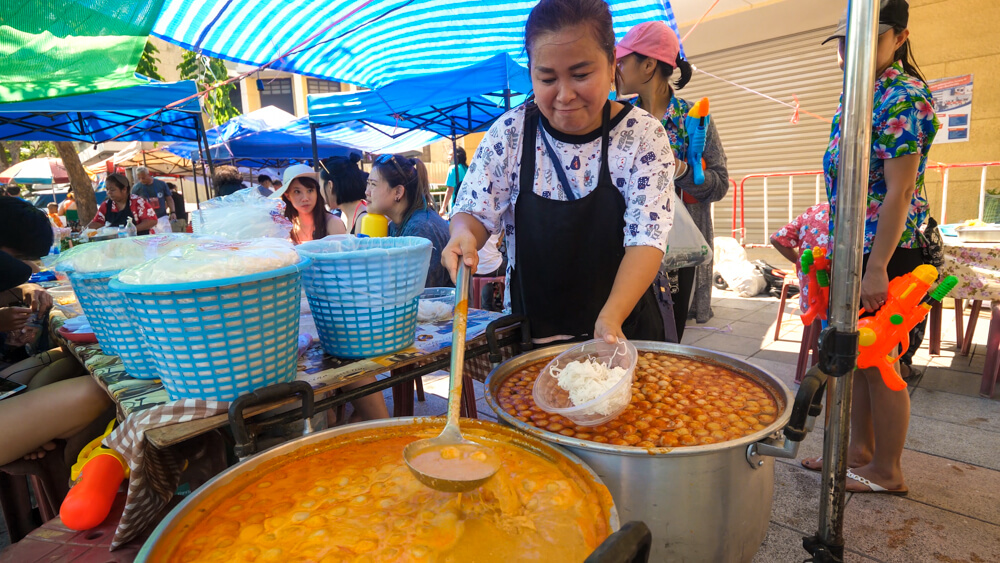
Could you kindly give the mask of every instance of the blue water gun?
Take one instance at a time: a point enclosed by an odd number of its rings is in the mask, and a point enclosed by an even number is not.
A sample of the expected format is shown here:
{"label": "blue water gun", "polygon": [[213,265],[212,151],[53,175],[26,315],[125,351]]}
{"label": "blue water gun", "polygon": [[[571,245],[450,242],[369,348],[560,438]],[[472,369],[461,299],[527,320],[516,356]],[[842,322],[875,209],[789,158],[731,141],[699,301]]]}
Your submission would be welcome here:
{"label": "blue water gun", "polygon": [[692,106],[685,120],[685,128],[688,133],[688,149],[686,157],[688,164],[692,170],[694,183],[699,186],[705,182],[704,170],[705,166],[703,158],[707,130],[710,122],[709,107],[709,101],[707,96]]}

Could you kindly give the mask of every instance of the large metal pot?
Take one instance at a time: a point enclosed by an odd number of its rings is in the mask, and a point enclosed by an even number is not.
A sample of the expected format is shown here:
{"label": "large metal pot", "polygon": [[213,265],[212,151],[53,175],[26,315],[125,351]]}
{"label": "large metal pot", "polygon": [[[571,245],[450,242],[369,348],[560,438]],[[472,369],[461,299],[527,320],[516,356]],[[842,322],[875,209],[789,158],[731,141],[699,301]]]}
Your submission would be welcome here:
{"label": "large metal pot", "polygon": [[[256,471],[263,466],[283,457],[302,456],[321,445],[326,449],[330,442],[344,442],[364,436],[375,436],[383,429],[411,426],[416,432],[425,427],[434,427],[436,433],[443,425],[442,419],[412,418],[393,418],[339,427],[311,434],[280,445],[248,459],[219,474],[197,490],[172,510],[153,532],[141,549],[135,561],[163,562],[172,548],[182,537],[189,523],[187,516],[204,509],[203,504],[219,489],[248,473]],[[550,460],[567,460],[572,471],[586,482],[594,483],[596,487],[603,489],[604,485],[596,473],[576,456],[561,448],[498,424],[485,421],[463,420],[462,429],[465,434],[503,441]],[[604,492],[598,495],[602,508],[608,516],[609,529],[613,532],[619,529],[620,525],[618,514],[611,498]]]}
{"label": "large metal pot", "polygon": [[745,362],[707,350],[669,343],[635,341],[638,351],[668,353],[720,364],[752,379],[770,391],[776,400],[780,415],[766,429],[740,439],[716,444],[650,451],[570,438],[534,427],[511,416],[499,406],[496,396],[506,378],[535,362],[557,355],[573,345],[563,345],[539,349],[508,360],[494,369],[487,381],[487,402],[502,421],[525,433],[562,446],[576,454],[595,470],[610,490],[620,514],[625,521],[643,520],[652,532],[653,546],[650,561],[691,562],[725,562],[750,561],[763,541],[769,524],[774,484],[774,459],[768,456],[794,457],[798,442],[777,443],[777,435],[789,421],[793,399],[790,391],[780,380]]}

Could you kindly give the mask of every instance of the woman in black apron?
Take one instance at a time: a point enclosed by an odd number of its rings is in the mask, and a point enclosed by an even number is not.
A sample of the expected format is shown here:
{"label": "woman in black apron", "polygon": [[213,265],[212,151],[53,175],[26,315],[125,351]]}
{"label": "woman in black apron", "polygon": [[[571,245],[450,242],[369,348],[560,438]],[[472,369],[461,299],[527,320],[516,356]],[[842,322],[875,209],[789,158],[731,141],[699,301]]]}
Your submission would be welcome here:
{"label": "woman in black apron", "polygon": [[658,120],[630,105],[607,101],[614,75],[614,35],[607,4],[598,0],[581,0],[574,4],[559,0],[542,0],[530,14],[525,33],[535,100],[500,117],[480,144],[460,191],[452,219],[450,243],[443,253],[443,264],[455,275],[459,258],[475,268],[478,250],[492,233],[504,230],[508,243],[510,309],[529,318],[533,337],[542,342],[585,338],[665,340],[668,336],[658,297],[661,284],[655,283],[672,218],[673,158],[667,136]]}
{"label": "woman in black apron", "polygon": [[129,218],[136,227],[138,235],[148,235],[151,228],[155,227],[157,223],[155,212],[146,203],[142,198],[130,194],[129,183],[124,175],[116,173],[108,176],[105,182],[107,198],[101,205],[93,221],[89,224],[87,228],[116,227],[125,227]]}

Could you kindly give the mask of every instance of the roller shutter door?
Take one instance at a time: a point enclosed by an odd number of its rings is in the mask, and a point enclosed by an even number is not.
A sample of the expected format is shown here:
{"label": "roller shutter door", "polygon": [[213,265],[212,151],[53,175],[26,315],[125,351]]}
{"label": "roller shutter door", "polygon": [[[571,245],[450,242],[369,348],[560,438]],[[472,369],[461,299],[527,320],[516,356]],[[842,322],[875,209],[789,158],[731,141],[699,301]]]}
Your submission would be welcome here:
{"label": "roller shutter door", "polygon": [[[822,157],[829,139],[830,125],[802,113],[797,124],[791,123],[792,109],[695,71],[692,81],[682,92],[683,97],[692,102],[703,97],[709,97],[714,118],[727,154],[730,177],[738,182],[747,174],[815,170],[822,168]],[[803,108],[827,118],[833,117],[842,87],[843,75],[837,65],[836,43],[820,44],[835,28],[830,27],[692,57],[694,65],[718,76],[789,103],[795,95]],[[768,219],[766,229],[762,179],[749,179],[745,185],[745,214],[748,245],[765,243],[770,234],[788,222],[790,214],[797,215],[816,201],[816,182],[814,177],[798,177],[793,180],[792,202],[789,206],[788,178],[775,178],[768,181]],[[727,199],[715,205],[715,233],[723,237],[731,231],[733,189]],[[825,188],[820,180],[820,198],[825,199]]]}

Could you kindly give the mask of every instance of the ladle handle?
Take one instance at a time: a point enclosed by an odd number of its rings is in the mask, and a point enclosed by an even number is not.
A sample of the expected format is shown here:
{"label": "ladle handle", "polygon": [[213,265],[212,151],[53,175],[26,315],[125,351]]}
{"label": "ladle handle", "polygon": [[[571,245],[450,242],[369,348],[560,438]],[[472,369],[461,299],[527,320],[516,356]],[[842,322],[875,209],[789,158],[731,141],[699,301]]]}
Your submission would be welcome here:
{"label": "ladle handle", "polygon": [[468,301],[471,272],[464,262],[460,261],[456,281],[455,297],[456,295],[453,323],[450,373],[448,413],[446,432],[450,426],[457,432],[462,394],[464,357],[465,353],[468,310]]}

